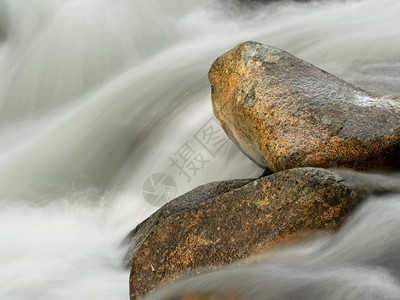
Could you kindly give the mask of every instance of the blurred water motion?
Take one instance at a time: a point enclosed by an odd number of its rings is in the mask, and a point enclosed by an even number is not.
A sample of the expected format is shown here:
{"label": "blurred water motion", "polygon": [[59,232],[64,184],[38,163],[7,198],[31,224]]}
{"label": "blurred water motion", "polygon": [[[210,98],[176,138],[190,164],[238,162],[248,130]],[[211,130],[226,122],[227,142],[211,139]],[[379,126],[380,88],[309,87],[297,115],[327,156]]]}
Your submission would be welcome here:
{"label": "blurred water motion", "polygon": [[[385,95],[399,97],[400,40],[398,35],[400,2],[394,0],[376,1],[314,1],[307,3],[278,2],[246,9],[232,1],[212,0],[113,0],[0,0],[0,224],[3,229],[0,233],[0,298],[13,300],[28,297],[34,299],[128,299],[128,273],[120,267],[125,250],[118,247],[121,240],[134,226],[157,208],[144,199],[142,191],[145,180],[155,173],[169,174],[175,181],[178,195],[208,181],[257,176],[263,172],[250,161],[229,141],[213,156],[196,140],[196,134],[212,118],[207,73],[213,59],[244,40],[254,40],[280,47],[331,72]],[[209,162],[189,179],[170,163],[175,153],[186,143],[196,148]],[[355,281],[366,284],[371,276],[369,265],[361,261],[359,265],[347,267],[342,281],[336,283],[351,286]],[[397,288],[396,279],[385,269],[376,269],[378,290],[386,286],[388,300]],[[379,235],[371,235],[373,245],[398,247],[382,237],[390,234],[393,228],[381,227]],[[307,277],[286,270],[287,286],[295,287],[299,276],[306,287]],[[378,216],[384,220],[390,219],[395,210],[383,204]],[[389,254],[388,261],[395,263],[397,259],[395,250]],[[358,236],[345,247],[357,246]],[[283,276],[281,283],[270,288],[283,290]],[[314,266],[323,272],[325,262]]]}

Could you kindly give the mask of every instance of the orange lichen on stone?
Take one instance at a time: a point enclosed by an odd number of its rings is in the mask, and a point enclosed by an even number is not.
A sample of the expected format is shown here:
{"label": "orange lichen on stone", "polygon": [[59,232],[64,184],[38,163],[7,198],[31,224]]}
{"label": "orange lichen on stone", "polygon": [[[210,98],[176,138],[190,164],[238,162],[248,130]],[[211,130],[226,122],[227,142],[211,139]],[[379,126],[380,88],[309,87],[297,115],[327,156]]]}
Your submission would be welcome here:
{"label": "orange lichen on stone", "polygon": [[201,273],[216,270],[227,264],[273,249],[296,234],[306,230],[336,230],[353,210],[359,204],[371,193],[379,193],[400,191],[400,180],[390,182],[386,177],[360,174],[356,172],[339,170],[333,171],[316,168],[299,168],[284,171],[258,179],[221,182],[202,186],[170,202],[142,223],[134,230],[131,261],[130,289],[131,299],[136,299],[153,290],[182,277],[189,272]]}
{"label": "orange lichen on stone", "polygon": [[216,59],[209,72],[211,87],[211,96],[214,112],[226,133],[247,156],[260,166],[275,172],[296,167],[348,167],[356,169],[385,168],[400,167],[400,102],[372,97],[366,92],[280,49],[253,42],[248,42],[239,45]]}

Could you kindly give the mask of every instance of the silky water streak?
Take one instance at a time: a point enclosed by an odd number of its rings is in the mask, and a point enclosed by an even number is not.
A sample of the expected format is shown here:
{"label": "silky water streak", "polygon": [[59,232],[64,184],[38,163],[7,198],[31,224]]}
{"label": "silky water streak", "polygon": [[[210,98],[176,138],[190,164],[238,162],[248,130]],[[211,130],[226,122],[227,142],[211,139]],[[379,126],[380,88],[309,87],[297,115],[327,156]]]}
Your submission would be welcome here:
{"label": "silky water streak", "polygon": [[[167,171],[176,183],[176,196],[201,184],[217,180],[258,176],[263,172],[250,161],[229,141],[189,183],[184,173],[173,167],[170,159],[185,142],[201,150],[194,136],[212,116],[207,71],[216,57],[243,41],[255,40],[282,48],[326,70],[384,96],[399,97],[400,40],[398,35],[400,2],[395,0],[280,2],[265,5],[258,3],[239,4],[233,0],[114,0],[0,0],[0,228],[0,298],[9,300],[24,299],[128,299],[128,271],[121,266],[126,248],[119,246],[124,236],[157,208],[143,198],[143,186],[148,176]],[[397,250],[398,244],[391,239],[393,227],[387,225],[367,237],[370,243],[363,248],[356,239],[331,239],[332,248],[345,246],[359,264],[349,265],[340,281],[349,285],[364,278],[371,279],[369,261],[360,261],[369,245]],[[299,276],[306,271],[276,263],[273,267],[280,274],[285,274],[276,285],[269,286],[274,293],[298,285],[297,278],[312,287],[315,277]],[[383,297],[389,299],[397,289],[397,274],[381,264],[376,271]],[[348,259],[325,250],[325,260],[314,259],[313,266],[321,278],[327,278],[335,259]],[[397,209],[393,199],[382,204],[374,221],[391,220]],[[387,251],[385,258],[395,266],[398,261],[395,251]],[[266,267],[264,274],[269,278],[272,269]],[[255,287],[255,283],[248,282],[249,290]],[[365,208],[365,216],[372,214]]]}

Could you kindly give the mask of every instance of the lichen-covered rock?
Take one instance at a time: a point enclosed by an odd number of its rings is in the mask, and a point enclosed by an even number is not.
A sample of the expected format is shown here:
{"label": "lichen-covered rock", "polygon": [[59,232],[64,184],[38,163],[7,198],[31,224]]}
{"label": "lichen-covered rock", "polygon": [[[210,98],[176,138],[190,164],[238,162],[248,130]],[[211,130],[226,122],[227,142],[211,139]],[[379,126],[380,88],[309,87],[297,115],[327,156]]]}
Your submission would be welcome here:
{"label": "lichen-covered rock", "polygon": [[280,49],[254,42],[245,42],[216,59],[210,70],[209,77],[211,85],[213,109],[223,128],[228,135],[248,157],[260,166],[275,172],[296,167],[308,166],[317,167],[347,167],[355,169],[384,168],[400,167],[400,103],[394,100],[388,100],[375,97],[360,89]]}
{"label": "lichen-covered rock", "polygon": [[129,233],[126,240],[130,245],[128,252],[124,259],[124,264],[129,266],[132,258],[137,249],[146,239],[150,231],[159,224],[172,215],[191,209],[210,199],[245,185],[255,180],[255,178],[250,179],[242,179],[209,183],[196,188],[172,201],[169,202],[163,206]]}
{"label": "lichen-covered rock", "polygon": [[302,230],[336,230],[356,206],[370,194],[396,191],[400,191],[399,180],[390,181],[385,177],[359,174],[352,171],[333,171],[316,168],[299,168],[281,172],[254,180],[243,180],[214,183],[202,186],[170,202],[135,228],[130,235],[131,247],[128,256],[131,265],[130,284],[130,299],[136,299],[152,290],[176,279],[190,271],[203,272],[216,270],[222,266],[268,250]]}

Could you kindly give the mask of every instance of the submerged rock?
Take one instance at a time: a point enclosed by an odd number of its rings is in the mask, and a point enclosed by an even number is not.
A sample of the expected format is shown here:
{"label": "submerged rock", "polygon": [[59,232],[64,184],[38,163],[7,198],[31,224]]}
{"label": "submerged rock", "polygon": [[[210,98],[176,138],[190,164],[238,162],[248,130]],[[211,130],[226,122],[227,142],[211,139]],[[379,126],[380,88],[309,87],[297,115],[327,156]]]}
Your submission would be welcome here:
{"label": "submerged rock", "polygon": [[210,70],[209,79],[211,84],[213,109],[223,128],[228,135],[248,157],[260,166],[275,172],[296,167],[347,167],[356,169],[385,168],[400,167],[400,103],[394,100],[387,100],[375,97],[360,89],[280,49],[255,42],[245,42],[216,59]]}
{"label": "submerged rock", "polygon": [[391,181],[385,177],[361,174],[351,171],[335,171],[316,168],[299,168],[285,171],[257,179],[231,181],[207,184],[171,201],[135,228],[130,235],[131,244],[127,259],[131,264],[130,285],[130,299],[136,299],[165,284],[173,281],[194,270],[198,273],[216,270],[222,266],[256,254],[262,253],[304,230],[336,230],[355,207],[371,193],[379,193],[400,191],[399,180]]}

